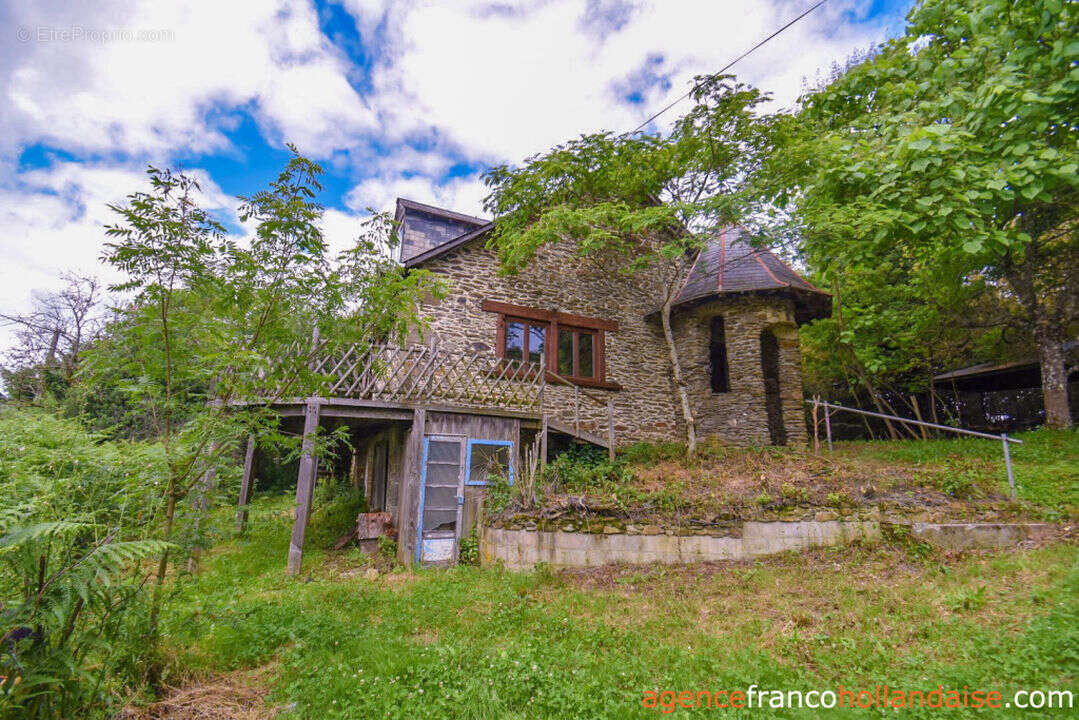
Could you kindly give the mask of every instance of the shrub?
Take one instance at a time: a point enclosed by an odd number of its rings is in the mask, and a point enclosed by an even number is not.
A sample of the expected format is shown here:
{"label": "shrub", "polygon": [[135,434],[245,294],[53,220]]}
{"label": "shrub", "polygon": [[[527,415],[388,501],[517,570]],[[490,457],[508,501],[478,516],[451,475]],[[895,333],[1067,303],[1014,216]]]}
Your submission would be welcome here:
{"label": "shrub", "polygon": [[108,712],[115,697],[111,691],[117,683],[138,683],[154,647],[144,642],[149,623],[149,606],[143,573],[130,571],[140,560],[163,553],[167,545],[159,541],[115,541],[115,534],[95,524],[62,521],[17,525],[16,512],[6,512],[0,540],[0,591],[8,600],[3,609],[4,628],[8,628],[0,652],[0,674],[6,678],[0,697],[0,717],[35,718],[68,718]]}
{"label": "shrub", "polygon": [[464,565],[479,566],[479,540],[477,532],[473,531],[470,535],[461,540],[459,551],[459,564]]}

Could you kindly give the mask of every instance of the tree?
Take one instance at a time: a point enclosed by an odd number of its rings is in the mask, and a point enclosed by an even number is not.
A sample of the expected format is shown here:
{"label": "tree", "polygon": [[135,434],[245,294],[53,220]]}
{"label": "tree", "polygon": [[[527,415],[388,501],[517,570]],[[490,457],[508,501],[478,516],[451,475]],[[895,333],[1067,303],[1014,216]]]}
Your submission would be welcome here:
{"label": "tree", "polygon": [[743,178],[758,164],[767,124],[754,114],[755,107],[767,98],[757,90],[735,82],[730,75],[698,78],[693,93],[695,108],[676,123],[670,134],[616,135],[605,133],[586,135],[527,160],[521,167],[498,166],[486,172],[485,181],[490,189],[485,208],[497,218],[489,244],[497,248],[505,271],[515,272],[528,263],[539,247],[548,244],[566,244],[607,278],[622,285],[658,309],[673,379],[686,428],[688,451],[692,456],[696,448],[695,422],[671,325],[671,309],[708,235],[719,227],[739,221],[742,207],[736,195]]}
{"label": "tree", "polygon": [[764,203],[792,212],[808,256],[821,267],[834,267],[837,257],[847,266],[871,266],[897,248],[928,278],[953,287],[981,279],[1006,291],[1005,301],[1018,310],[1016,320],[1032,335],[1040,358],[1047,424],[1053,428],[1071,425],[1067,396],[1067,364],[1064,346],[1079,322],[1079,225],[1075,216],[1079,194],[1079,148],[1075,110],[1079,103],[1079,42],[1073,37],[1079,18],[1078,4],[1059,0],[923,0],[910,14],[905,35],[886,44],[877,56],[850,70],[825,90],[805,97],[799,114],[783,121],[785,143],[765,169]]}
{"label": "tree", "polygon": [[[293,151],[293,157],[268,189],[241,200],[240,217],[256,226],[249,242],[236,242],[198,203],[199,184],[184,173],[149,168],[151,191],[132,193],[125,204],[112,206],[118,222],[109,228],[104,259],[130,278],[113,290],[130,295],[87,358],[92,373],[126,379],[121,388],[140,403],[165,454],[166,482],[162,499],[162,540],[175,541],[178,505],[196,490],[195,518],[206,512],[206,494],[213,490],[211,479],[247,435],[260,434],[262,442],[290,443],[276,431],[277,417],[269,408],[276,399],[317,394],[322,378],[309,369],[309,361],[326,343],[313,341],[313,336],[336,342],[362,341],[360,333],[405,328],[417,319],[420,296],[433,290],[427,273],[413,273],[408,279],[382,255],[381,237],[365,231],[350,252],[333,259],[319,227],[323,208],[314,201],[322,168]],[[155,577],[159,590],[167,573],[171,551],[162,552]],[[152,614],[156,621],[161,591],[157,591]],[[388,287],[392,287],[393,301],[381,301]]]}
{"label": "tree", "polygon": [[51,375],[59,370],[64,384],[69,384],[77,369],[80,352],[93,337],[100,324],[101,291],[96,278],[64,272],[60,277],[64,287],[54,292],[34,292],[31,312],[23,314],[0,313],[0,322],[16,327],[16,344],[6,353],[7,365],[4,369],[5,382],[16,396],[41,402],[49,388]]}

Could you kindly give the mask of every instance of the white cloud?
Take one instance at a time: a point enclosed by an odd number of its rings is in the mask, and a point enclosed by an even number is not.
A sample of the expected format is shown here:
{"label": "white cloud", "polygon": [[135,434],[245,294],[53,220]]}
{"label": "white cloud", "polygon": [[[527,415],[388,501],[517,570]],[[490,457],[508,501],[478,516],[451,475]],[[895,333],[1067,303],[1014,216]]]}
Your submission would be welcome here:
{"label": "white cloud", "polygon": [[424,176],[398,177],[386,175],[366,179],[349,191],[345,199],[347,205],[356,212],[364,212],[369,208],[392,212],[396,198],[400,197],[454,210],[463,213],[483,217],[482,201],[488,191],[476,175],[463,177],[440,183]]}
{"label": "white cloud", "polygon": [[[389,8],[394,56],[375,78],[380,93],[397,98],[398,131],[435,129],[475,157],[513,162],[584,132],[633,129],[652,112],[686,89],[695,75],[716,71],[806,7],[773,0],[710,2],[675,0],[630,3],[589,0],[555,0],[531,4],[510,12],[484,0],[454,2],[399,2]],[[801,91],[802,78],[880,37],[881,28],[845,25],[839,15],[858,4],[848,0],[825,5],[733,68],[741,78],[775,94],[777,102],[788,107]],[[619,96],[627,78],[647,66],[652,75],[668,77],[673,86],[668,90],[657,84],[637,89],[645,101],[635,107]],[[688,107],[683,105],[663,117],[668,122]],[[366,2],[368,17],[379,15]]]}
{"label": "white cloud", "polygon": [[[78,152],[99,152],[161,157],[180,151],[211,152],[227,148],[215,107],[248,107],[272,142],[294,141],[306,152],[323,157],[351,143],[358,134],[378,127],[375,112],[348,83],[349,62],[320,31],[314,8],[305,0],[247,3],[201,0],[182,4],[151,1],[114,0],[88,5],[59,1],[23,4],[9,9],[5,32],[20,33],[16,42],[6,37],[0,52],[0,84],[6,88],[6,101],[0,105],[0,119],[7,129],[0,148],[11,152],[28,143],[43,141]],[[162,31],[157,40],[85,39],[88,33],[114,33],[118,31]],[[62,32],[80,32],[84,38],[64,38]]]}
{"label": "white cloud", "polygon": [[[445,178],[455,165],[513,162],[584,132],[629,130],[686,88],[694,75],[713,72],[808,6],[810,0],[541,0],[513,5],[483,0],[337,0],[354,18],[373,67],[359,68],[321,32],[312,0],[227,1],[104,0],[91,4],[46,0],[0,6],[0,25],[8,35],[0,45],[0,209],[0,308],[25,307],[32,288],[50,288],[64,268],[104,274],[97,261],[109,212],[104,208],[143,183],[145,160],[166,164],[189,153],[236,153],[225,134],[243,111],[251,115],[271,146],[288,139],[357,183],[344,199],[347,208],[328,210],[323,225],[333,247],[348,246],[367,207],[391,210],[398,195],[481,216],[485,190],[477,175]],[[852,0],[833,0],[735,67],[739,77],[775,94],[780,105],[789,105],[800,92],[802,78],[881,37],[884,26],[846,24],[843,13],[862,13],[865,6]],[[73,158],[43,169],[19,172],[14,163],[22,148],[43,142]],[[207,203],[231,213],[235,202],[204,176]],[[100,39],[102,31],[166,31],[159,40]],[[363,76],[372,89],[360,93],[348,80]],[[99,33],[98,39],[63,38],[64,32]],[[683,103],[662,118],[667,123],[688,108]],[[630,92],[644,99],[637,106],[625,100]]]}
{"label": "white cloud", "polygon": [[[118,219],[107,204],[122,204],[129,193],[150,188],[145,172],[138,167],[66,162],[47,168],[15,174],[13,182],[0,187],[0,235],[4,260],[0,267],[0,307],[7,311],[23,312],[30,306],[31,291],[58,289],[60,272],[71,270],[96,276],[110,284],[123,279],[115,270],[99,262],[106,240],[105,227]],[[203,170],[193,169],[187,172],[198,180],[202,189],[201,206],[234,220],[235,203]],[[0,348],[11,340],[0,327]]]}

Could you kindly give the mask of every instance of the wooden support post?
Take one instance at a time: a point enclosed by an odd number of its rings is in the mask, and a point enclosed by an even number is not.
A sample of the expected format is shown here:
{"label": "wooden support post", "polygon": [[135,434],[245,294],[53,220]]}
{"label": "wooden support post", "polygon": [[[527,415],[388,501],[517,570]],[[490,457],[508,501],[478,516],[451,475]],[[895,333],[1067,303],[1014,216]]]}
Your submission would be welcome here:
{"label": "wooden support post", "polygon": [[247,507],[250,501],[251,488],[253,477],[254,456],[256,445],[255,435],[251,435],[248,439],[245,456],[238,505],[238,510],[236,520],[236,533],[243,533],[248,517],[248,511]]}
{"label": "wooden support post", "polygon": [[542,419],[540,433],[540,462],[541,474],[545,469],[547,460],[548,446],[548,419],[546,414],[543,414]]}
{"label": "wooden support post", "polygon": [[349,475],[350,479],[350,483],[356,492],[360,492],[362,479],[362,468],[360,451],[358,447],[354,447],[351,454]]}
{"label": "wooden support post", "polygon": [[414,412],[412,426],[406,437],[405,443],[399,503],[398,560],[403,564],[409,565],[415,562],[415,545],[417,528],[422,521],[418,516],[419,511],[420,485],[423,457],[423,443],[426,432],[426,408],[416,408]]}
{"label": "wooden support post", "polygon": [[194,543],[188,558],[187,567],[188,571],[192,573],[198,572],[202,547],[201,529],[203,520],[210,510],[210,496],[217,487],[216,467],[212,464],[216,461],[217,454],[220,448],[220,443],[214,441],[211,446],[210,453],[210,465],[203,473],[198,483],[198,493],[193,503],[195,512],[193,527]]}
{"label": "wooden support post", "polygon": [[[924,422],[921,414],[917,397],[915,394],[911,394],[910,399],[914,415],[919,422]],[[928,434],[925,425],[919,425],[918,427],[923,440],[928,440]]]}
{"label": "wooden support post", "polygon": [[614,402],[613,397],[608,399],[607,405],[608,417],[608,427],[609,459],[612,463],[615,459],[615,438],[614,415]]}
{"label": "wooden support post", "polygon": [[[365,447],[363,477],[363,490],[365,499],[370,510],[370,499],[373,493],[373,465],[376,443],[386,441],[383,439],[368,439],[365,443]],[[383,498],[385,502],[389,498]],[[388,447],[385,452],[388,452]]]}
{"label": "wooden support post", "polygon": [[814,451],[815,454],[819,454],[820,450],[819,437],[819,400],[815,395],[812,402],[813,443]]}
{"label": "wooden support post", "polygon": [[828,403],[824,403],[826,436],[828,449],[830,453],[833,452],[833,446],[830,418],[831,412],[831,407]]}
{"label": "wooden support post", "polygon": [[301,569],[303,548],[307,522],[309,518],[316,473],[316,461],[314,449],[316,433],[318,429],[321,399],[309,398],[306,405],[301,456],[297,480],[295,515],[288,557],[287,573],[291,575],[299,574]]}
{"label": "wooden support post", "polygon": [[580,387],[574,384],[574,407],[575,431],[578,436],[580,435]]}

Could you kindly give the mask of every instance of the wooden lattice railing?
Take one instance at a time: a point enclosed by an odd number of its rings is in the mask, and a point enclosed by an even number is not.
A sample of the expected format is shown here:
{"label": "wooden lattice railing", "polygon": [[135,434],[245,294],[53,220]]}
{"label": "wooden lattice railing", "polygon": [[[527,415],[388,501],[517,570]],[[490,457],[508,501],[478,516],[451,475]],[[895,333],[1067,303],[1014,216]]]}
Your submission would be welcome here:
{"label": "wooden lattice railing", "polygon": [[389,403],[442,405],[481,408],[500,408],[537,411],[541,408],[545,376],[543,366],[486,355],[418,345],[403,347],[385,344],[333,347],[325,346],[314,354],[310,369],[325,378],[324,396],[380,401]]}

